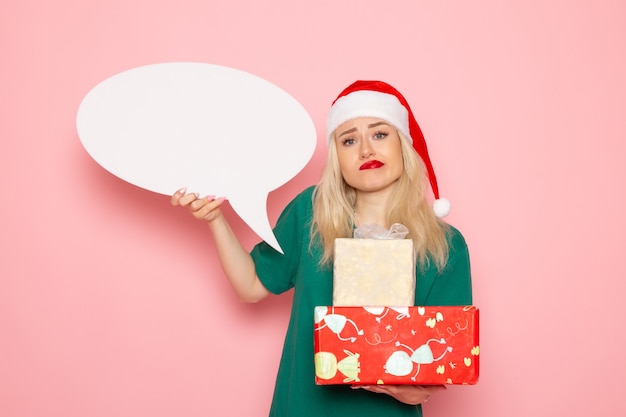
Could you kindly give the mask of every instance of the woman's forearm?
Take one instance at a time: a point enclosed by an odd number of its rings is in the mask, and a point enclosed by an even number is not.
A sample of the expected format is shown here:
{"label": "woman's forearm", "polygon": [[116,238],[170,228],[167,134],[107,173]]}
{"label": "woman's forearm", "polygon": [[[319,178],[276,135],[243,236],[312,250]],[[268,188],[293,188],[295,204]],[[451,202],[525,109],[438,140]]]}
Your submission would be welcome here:
{"label": "woman's forearm", "polygon": [[213,236],[218,256],[223,270],[239,299],[244,302],[253,303],[259,301],[269,295],[269,291],[263,286],[257,275],[253,259],[248,252],[244,249],[225,218],[220,214],[217,218],[208,223]]}

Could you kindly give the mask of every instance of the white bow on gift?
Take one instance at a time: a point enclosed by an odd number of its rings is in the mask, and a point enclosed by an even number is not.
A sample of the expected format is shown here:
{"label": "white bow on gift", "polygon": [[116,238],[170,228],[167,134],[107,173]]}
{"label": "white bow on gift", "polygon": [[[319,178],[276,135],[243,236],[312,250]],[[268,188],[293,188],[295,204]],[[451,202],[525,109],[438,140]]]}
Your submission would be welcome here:
{"label": "white bow on gift", "polygon": [[395,223],[388,229],[376,224],[365,224],[360,226],[354,230],[354,238],[379,239],[404,239],[409,232],[407,227],[399,223]]}

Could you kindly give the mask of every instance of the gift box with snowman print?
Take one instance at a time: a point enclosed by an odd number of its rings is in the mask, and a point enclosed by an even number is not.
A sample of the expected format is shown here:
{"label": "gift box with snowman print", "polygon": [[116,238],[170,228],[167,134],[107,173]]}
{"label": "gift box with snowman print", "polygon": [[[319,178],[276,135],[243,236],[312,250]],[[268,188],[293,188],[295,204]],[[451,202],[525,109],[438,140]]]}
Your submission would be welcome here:
{"label": "gift box with snowman print", "polygon": [[457,307],[451,306],[363,307],[319,306],[315,308],[314,346],[315,356],[315,382],[319,385],[346,384],[355,385],[386,384],[477,384],[479,368],[478,309],[474,306]]}

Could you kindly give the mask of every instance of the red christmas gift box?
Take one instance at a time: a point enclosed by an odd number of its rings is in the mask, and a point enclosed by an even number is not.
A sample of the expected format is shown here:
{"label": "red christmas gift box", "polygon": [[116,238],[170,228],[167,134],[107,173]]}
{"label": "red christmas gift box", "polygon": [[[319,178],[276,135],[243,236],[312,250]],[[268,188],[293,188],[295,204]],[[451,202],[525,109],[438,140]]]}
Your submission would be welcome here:
{"label": "red christmas gift box", "polygon": [[318,385],[346,384],[355,385],[384,384],[477,384],[479,369],[478,308],[473,306],[349,307],[319,306],[315,308],[314,346],[315,350],[315,380]]}

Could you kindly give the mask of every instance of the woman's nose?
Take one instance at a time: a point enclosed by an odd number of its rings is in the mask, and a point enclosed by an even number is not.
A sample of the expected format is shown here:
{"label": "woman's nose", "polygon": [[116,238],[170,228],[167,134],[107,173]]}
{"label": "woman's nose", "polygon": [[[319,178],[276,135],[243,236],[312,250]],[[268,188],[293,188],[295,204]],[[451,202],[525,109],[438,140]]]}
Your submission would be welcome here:
{"label": "woman's nose", "polygon": [[365,159],[373,155],[374,153],[373,149],[369,141],[364,140],[366,141],[361,141],[360,149],[360,153],[361,159]]}

